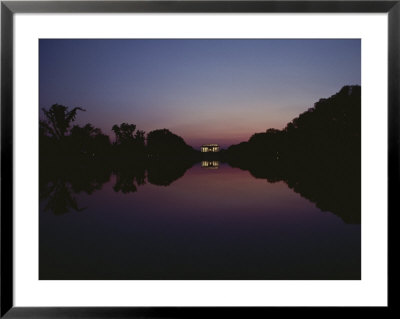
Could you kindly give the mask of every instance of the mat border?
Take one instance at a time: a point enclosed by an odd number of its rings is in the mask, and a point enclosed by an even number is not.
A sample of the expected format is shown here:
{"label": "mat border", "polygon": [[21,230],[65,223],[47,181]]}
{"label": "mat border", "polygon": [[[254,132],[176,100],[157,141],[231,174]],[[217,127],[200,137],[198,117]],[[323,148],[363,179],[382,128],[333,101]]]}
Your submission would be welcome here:
{"label": "mat border", "polygon": [[[247,317],[261,314],[265,315],[278,311],[295,311],[299,315],[311,309],[326,314],[326,307],[157,307],[13,307],[13,149],[13,21],[15,13],[113,13],[132,12],[209,13],[240,12],[253,13],[259,12],[282,13],[388,13],[388,174],[388,225],[390,225],[391,216],[398,212],[399,166],[399,140],[400,70],[400,1],[278,1],[112,1],[98,1],[1,1],[1,147],[1,208],[0,317],[13,318],[174,318],[182,317],[189,318],[210,316],[242,315]],[[338,311],[353,309],[371,311],[370,307],[361,308],[357,307],[329,307],[332,316]],[[393,304],[389,288],[388,307],[376,307],[375,309],[390,311]],[[389,240],[392,232],[388,229]],[[388,239],[389,252],[391,246]]]}

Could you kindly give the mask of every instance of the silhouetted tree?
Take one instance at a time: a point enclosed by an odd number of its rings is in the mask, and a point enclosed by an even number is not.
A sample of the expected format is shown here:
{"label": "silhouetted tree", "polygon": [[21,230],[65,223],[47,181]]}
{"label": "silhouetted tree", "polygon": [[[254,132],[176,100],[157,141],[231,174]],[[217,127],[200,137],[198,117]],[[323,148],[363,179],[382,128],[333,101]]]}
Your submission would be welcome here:
{"label": "silhouetted tree", "polygon": [[178,156],[189,155],[193,152],[193,148],[185,143],[185,141],[179,136],[171,132],[167,129],[160,129],[149,132],[147,136],[147,149],[151,157],[155,158],[159,157],[168,156]]}
{"label": "silhouetted tree", "polygon": [[115,148],[117,155],[126,157],[127,156],[145,157],[145,132],[141,130],[137,130],[135,133],[136,127],[137,126],[133,124],[123,123],[120,125],[115,125],[111,128],[114,132],[116,137]]}
{"label": "silhouetted tree", "polygon": [[123,123],[120,126],[116,125],[113,126],[112,129],[114,131],[116,138],[116,144],[128,144],[133,143],[134,139],[135,139],[133,134],[137,126],[133,124]]}
{"label": "silhouetted tree", "polygon": [[79,111],[86,111],[79,107],[74,108],[70,111],[68,107],[54,103],[49,109],[42,108],[44,119],[39,121],[39,153],[41,158],[54,157],[61,157],[67,155],[71,155],[71,151],[69,148],[70,144],[67,140],[70,132],[70,128],[76,117],[78,109]]}
{"label": "silhouetted tree", "polygon": [[146,145],[145,144],[145,131],[141,130],[137,130],[135,134],[135,144],[138,150],[144,152],[145,150]]}
{"label": "silhouetted tree", "polygon": [[40,121],[40,129],[43,133],[43,134],[48,136],[59,140],[66,136],[68,132],[72,122],[75,120],[78,110],[85,111],[84,108],[76,107],[71,110],[67,107],[59,104],[54,104],[47,111],[44,107],[42,109],[45,119]]}

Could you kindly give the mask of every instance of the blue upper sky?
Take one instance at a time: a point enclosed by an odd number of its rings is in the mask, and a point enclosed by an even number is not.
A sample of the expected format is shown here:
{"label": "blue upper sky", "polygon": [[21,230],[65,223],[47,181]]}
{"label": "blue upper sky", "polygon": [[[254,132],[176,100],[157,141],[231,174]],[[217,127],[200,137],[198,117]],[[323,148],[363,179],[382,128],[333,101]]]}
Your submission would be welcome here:
{"label": "blue upper sky", "polygon": [[361,84],[361,40],[355,40],[196,40],[93,40],[76,40],[42,39],[39,43],[40,108],[47,108],[56,103],[72,107],[80,106],[88,110],[78,114],[77,124],[91,123],[113,138],[111,126],[125,122],[136,124],[138,129],[148,132],[155,129],[166,128],[183,137],[187,143],[195,147],[205,143],[218,143],[225,147],[248,139],[253,133],[264,131],[269,128],[282,128],[292,119],[310,107],[321,98],[326,98],[339,91],[343,85]]}

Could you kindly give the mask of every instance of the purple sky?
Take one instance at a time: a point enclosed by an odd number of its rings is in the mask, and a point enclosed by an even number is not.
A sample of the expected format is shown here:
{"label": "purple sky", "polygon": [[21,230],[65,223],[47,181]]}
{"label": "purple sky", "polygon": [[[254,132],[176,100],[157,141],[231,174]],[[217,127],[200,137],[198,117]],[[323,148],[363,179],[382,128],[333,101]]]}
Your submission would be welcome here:
{"label": "purple sky", "polygon": [[56,103],[72,107],[81,106],[87,111],[79,113],[76,123],[82,125],[90,122],[114,139],[111,126],[125,122],[136,124],[137,128],[149,132],[155,129],[166,128],[184,138],[186,142],[196,148],[205,143],[218,143],[223,147],[247,140],[254,132],[262,132],[269,128],[281,129],[296,116],[311,107],[317,100],[333,95],[345,85],[361,84],[361,40],[159,40],[61,40],[43,39],[39,41],[40,108],[47,108]]}

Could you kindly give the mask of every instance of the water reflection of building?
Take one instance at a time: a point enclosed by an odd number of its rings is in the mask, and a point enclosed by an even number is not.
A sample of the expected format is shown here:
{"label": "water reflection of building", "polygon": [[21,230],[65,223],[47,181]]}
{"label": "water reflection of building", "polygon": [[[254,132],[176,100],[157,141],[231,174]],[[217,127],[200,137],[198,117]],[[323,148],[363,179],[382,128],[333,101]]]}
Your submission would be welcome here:
{"label": "water reflection of building", "polygon": [[203,167],[201,168],[217,169],[219,168],[219,161],[202,161],[201,166]]}
{"label": "water reflection of building", "polygon": [[201,146],[201,152],[218,152],[219,150],[219,145],[217,144],[205,144]]}

